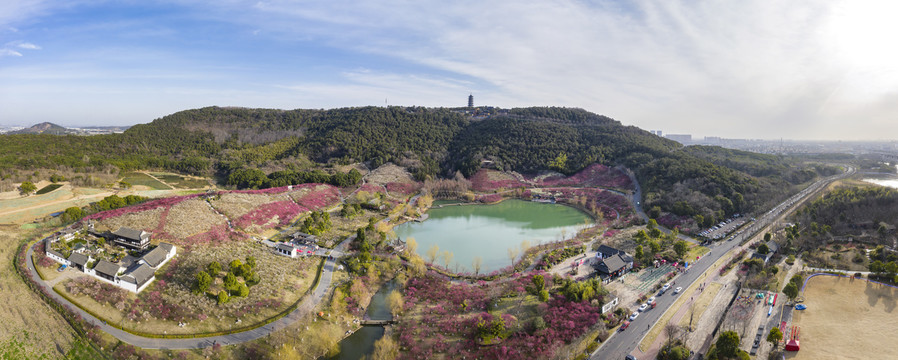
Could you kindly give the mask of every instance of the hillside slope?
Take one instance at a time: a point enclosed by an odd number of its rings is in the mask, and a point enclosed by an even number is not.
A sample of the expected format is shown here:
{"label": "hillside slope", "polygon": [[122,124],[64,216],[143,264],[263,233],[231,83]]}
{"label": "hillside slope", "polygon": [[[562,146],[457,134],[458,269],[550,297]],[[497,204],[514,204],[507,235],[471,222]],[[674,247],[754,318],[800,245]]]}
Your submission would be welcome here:
{"label": "hillside slope", "polygon": [[684,218],[700,214],[708,221],[738,212],[746,212],[791,193],[794,186],[816,175],[816,168],[803,168],[804,176],[786,177],[781,172],[795,166],[780,158],[710,147],[687,147],[609,118],[579,109],[551,107],[539,107],[512,109],[487,118],[471,118],[451,109],[412,107],[369,107],[322,110],[283,110],[210,107],[183,111],[129,129],[122,134],[81,137],[69,136],[48,138],[44,135],[9,135],[0,137],[0,172],[9,173],[14,169],[54,168],[63,167],[85,172],[108,171],[111,165],[123,170],[161,168],[192,174],[214,174],[224,179],[235,170],[249,168],[302,171],[325,164],[345,164],[362,161],[375,166],[391,162],[407,167],[419,180],[429,177],[452,176],[457,170],[469,177],[485,162],[499,169],[530,173],[550,168],[570,175],[593,163],[614,166],[622,165],[634,171],[644,190],[647,210],[658,205],[652,216],[661,216],[659,210]]}

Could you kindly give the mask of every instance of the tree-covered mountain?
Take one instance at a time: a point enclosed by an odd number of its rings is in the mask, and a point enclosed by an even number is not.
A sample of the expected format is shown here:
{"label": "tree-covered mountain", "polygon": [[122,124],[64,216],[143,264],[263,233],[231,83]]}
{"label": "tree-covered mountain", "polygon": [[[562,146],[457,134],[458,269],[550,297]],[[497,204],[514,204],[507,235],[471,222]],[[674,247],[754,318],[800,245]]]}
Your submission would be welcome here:
{"label": "tree-covered mountain", "polygon": [[457,171],[471,176],[485,160],[499,169],[529,173],[550,168],[570,175],[592,163],[626,166],[634,171],[645,192],[646,205],[684,216],[718,217],[750,210],[792,192],[794,187],[821,172],[819,168],[799,167],[783,158],[711,147],[687,147],[609,118],[579,109],[551,107],[536,107],[494,111],[489,117],[470,117],[455,109],[411,107],[369,107],[322,110],[282,110],[208,107],[180,112],[129,129],[123,133],[90,137],[31,135],[8,135],[0,137],[0,176],[26,169],[64,169],[81,172],[159,168],[194,174],[215,175],[224,180],[237,170],[252,168],[272,172],[282,170],[293,171],[281,179],[315,178],[297,173],[331,163],[370,162],[373,167],[390,161],[409,168],[417,178],[451,176]]}

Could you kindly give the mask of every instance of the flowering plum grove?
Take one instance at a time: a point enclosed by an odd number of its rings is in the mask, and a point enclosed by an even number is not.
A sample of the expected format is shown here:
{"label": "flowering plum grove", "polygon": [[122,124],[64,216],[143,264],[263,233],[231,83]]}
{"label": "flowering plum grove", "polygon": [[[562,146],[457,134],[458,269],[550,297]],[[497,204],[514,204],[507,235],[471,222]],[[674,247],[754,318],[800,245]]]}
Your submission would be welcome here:
{"label": "flowering plum grove", "polygon": [[529,284],[533,283],[533,276],[523,276],[507,281],[489,284],[482,282],[476,285],[453,284],[446,280],[429,275],[424,277],[410,279],[405,290],[405,312],[413,315],[408,316],[398,325],[397,330],[400,346],[404,350],[399,357],[403,359],[414,359],[429,358],[437,354],[450,354],[454,358],[489,359],[552,359],[561,347],[580,337],[601,320],[600,308],[587,301],[574,302],[559,294],[545,303],[539,303],[535,308],[534,321],[523,322],[509,313],[500,314],[488,312],[489,305],[504,296],[525,296]]}

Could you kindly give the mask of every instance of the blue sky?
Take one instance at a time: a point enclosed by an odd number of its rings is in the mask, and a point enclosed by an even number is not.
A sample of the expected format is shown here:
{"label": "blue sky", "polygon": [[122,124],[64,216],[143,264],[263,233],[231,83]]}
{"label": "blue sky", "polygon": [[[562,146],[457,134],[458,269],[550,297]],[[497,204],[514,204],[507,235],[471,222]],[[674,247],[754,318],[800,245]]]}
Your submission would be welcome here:
{"label": "blue sky", "polygon": [[506,107],[544,105],[581,107],[645,129],[738,138],[848,139],[894,139],[898,131],[898,51],[891,44],[898,27],[890,16],[898,11],[898,6],[879,1],[676,1],[672,0],[602,1],[332,1],[99,1],[7,0],[0,2],[0,125],[27,125],[47,121],[69,126],[141,124],[180,110],[214,105],[292,109],[384,105],[463,106],[470,91],[478,104]]}

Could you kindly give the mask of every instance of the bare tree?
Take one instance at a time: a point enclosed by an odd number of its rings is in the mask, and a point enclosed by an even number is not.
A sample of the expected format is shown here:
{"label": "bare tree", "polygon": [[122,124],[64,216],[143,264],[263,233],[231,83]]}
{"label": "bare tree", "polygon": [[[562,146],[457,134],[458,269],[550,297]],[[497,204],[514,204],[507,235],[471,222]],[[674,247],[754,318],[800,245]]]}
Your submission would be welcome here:
{"label": "bare tree", "polygon": [[363,359],[370,360],[386,360],[395,359],[399,353],[399,345],[391,336],[384,336],[375,342],[373,351],[370,355],[366,355]]}
{"label": "bare tree", "polygon": [[694,301],[690,306],[689,310],[690,312],[690,318],[688,331],[693,331],[693,328],[694,318],[696,310],[696,305]]}
{"label": "bare tree", "polygon": [[406,244],[407,255],[411,256],[415,255],[418,245],[417,241],[412,237],[407,237]]}
{"label": "bare tree", "polygon": [[672,322],[670,322],[664,328],[667,335],[667,344],[672,344],[674,339],[678,337],[682,330],[679,326]]}
{"label": "bare tree", "polygon": [[433,264],[436,260],[439,254],[439,249],[438,245],[434,244],[428,250],[426,254],[428,258],[428,263]]}
{"label": "bare tree", "polygon": [[524,241],[523,239],[520,245],[521,250],[521,254],[525,254],[529,248],[531,248],[532,245],[531,245],[530,241],[525,239]]}
{"label": "bare tree", "polygon": [[441,255],[442,255],[444,266],[447,270],[449,269],[449,265],[452,260],[453,256],[454,256],[453,253],[448,251],[449,250],[444,250]]}
{"label": "bare tree", "polygon": [[518,255],[521,249],[514,247],[507,249],[507,254],[511,263],[512,271],[514,270],[514,262]]}
{"label": "bare tree", "polygon": [[475,271],[475,276],[478,275],[482,265],[483,260],[481,256],[475,256],[472,261],[473,268]]}

